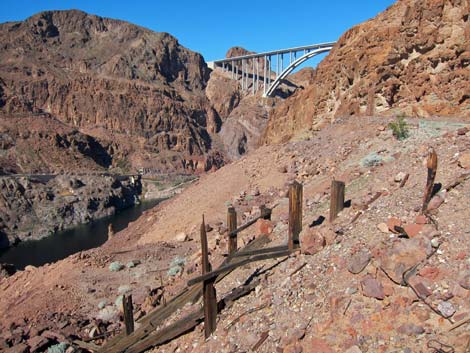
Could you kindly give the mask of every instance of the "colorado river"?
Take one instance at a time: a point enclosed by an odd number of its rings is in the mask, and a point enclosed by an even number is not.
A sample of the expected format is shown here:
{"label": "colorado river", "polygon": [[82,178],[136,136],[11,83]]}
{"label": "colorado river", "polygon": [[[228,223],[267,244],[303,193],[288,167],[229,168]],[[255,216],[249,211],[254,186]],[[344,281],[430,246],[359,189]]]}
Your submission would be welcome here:
{"label": "colorado river", "polygon": [[4,250],[0,250],[0,263],[9,263],[14,265],[17,269],[22,270],[28,265],[38,266],[57,261],[77,252],[100,246],[108,239],[108,225],[112,224],[114,231],[117,232],[127,227],[129,223],[135,220],[146,210],[155,206],[163,200],[158,199],[154,200],[145,201],[140,204],[128,209],[123,210],[110,217],[103,218],[87,224],[78,226],[64,231],[58,232],[48,237],[39,240],[20,243],[18,246],[12,247]]}

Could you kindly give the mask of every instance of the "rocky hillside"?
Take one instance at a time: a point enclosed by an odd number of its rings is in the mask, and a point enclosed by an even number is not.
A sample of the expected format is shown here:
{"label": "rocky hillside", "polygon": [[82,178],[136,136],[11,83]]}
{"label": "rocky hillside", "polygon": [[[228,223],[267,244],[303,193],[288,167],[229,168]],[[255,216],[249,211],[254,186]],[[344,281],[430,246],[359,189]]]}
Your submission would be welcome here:
{"label": "rocky hillside", "polygon": [[[203,171],[221,163],[221,158],[211,156],[212,141],[210,134],[218,129],[218,117],[211,107],[204,93],[210,72],[201,56],[182,47],[175,38],[166,33],[158,33],[121,21],[103,18],[76,11],[55,11],[36,14],[22,22],[0,24],[0,112],[3,120],[20,116],[47,113],[71,127],[96,137],[104,148],[114,144],[109,150],[111,167],[125,166],[129,169],[144,168],[157,171]],[[35,120],[46,125],[41,115],[35,116]],[[37,139],[30,143],[39,143]],[[116,150],[121,155],[115,156]]]}
{"label": "rocky hillside", "polygon": [[453,117],[468,117],[470,113],[470,26],[469,22],[470,4],[465,0],[440,1],[428,0],[400,0],[375,18],[352,28],[343,35],[329,55],[319,64],[313,84],[289,98],[272,113],[263,140],[266,144],[284,141],[318,127],[339,117],[404,114],[408,116],[428,117],[435,115]]}
{"label": "rocky hillside", "polygon": [[[287,257],[244,265],[216,284],[218,300],[245,282],[257,286],[247,297],[236,301],[218,315],[217,330],[212,338],[205,340],[202,325],[182,337],[155,348],[152,352],[248,352],[265,336],[257,352],[347,353],[386,352],[433,352],[428,345],[464,353],[470,338],[468,329],[470,306],[470,258],[468,250],[468,209],[465,202],[470,196],[470,124],[437,120],[409,120],[409,139],[398,141],[387,128],[390,118],[369,117],[364,120],[350,119],[336,122],[308,140],[262,147],[237,161],[201,178],[177,196],[160,204],[100,247],[79,253],[53,264],[28,268],[0,281],[0,348],[7,352],[50,347],[58,342],[74,346],[78,336],[87,341],[92,336],[96,345],[106,344],[99,332],[116,332],[124,327],[120,313],[122,294],[132,293],[136,320],[145,325],[152,310],[162,308],[184,288],[190,278],[200,274],[200,224],[203,213],[206,220],[211,262],[214,269],[227,258],[227,205],[232,204],[238,212],[238,226],[259,215],[261,205],[275,206],[271,221],[263,220],[237,235],[239,247],[260,236],[267,236],[270,242],[267,247],[286,244],[289,214],[288,185],[295,179],[303,184],[301,251]],[[427,174],[424,164],[430,145],[438,155],[437,181],[441,187],[425,216],[420,213]],[[346,182],[346,207],[332,224],[327,221],[332,178]],[[157,331],[202,308],[202,299],[193,304],[188,303],[157,327]],[[406,233],[398,233],[393,225],[401,225]]]}

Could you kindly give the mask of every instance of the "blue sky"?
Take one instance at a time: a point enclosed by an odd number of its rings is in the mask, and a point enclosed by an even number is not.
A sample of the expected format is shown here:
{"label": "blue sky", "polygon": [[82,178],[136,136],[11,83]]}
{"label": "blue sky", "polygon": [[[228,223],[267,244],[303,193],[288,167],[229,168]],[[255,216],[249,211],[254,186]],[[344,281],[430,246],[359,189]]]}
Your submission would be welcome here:
{"label": "blue sky", "polygon": [[250,0],[223,1],[171,0],[135,1],[123,0],[0,0],[0,22],[22,20],[40,11],[58,9],[78,9],[101,16],[125,20],[161,32],[168,32],[175,36],[186,47],[202,54],[207,61],[222,58],[231,46],[241,46],[253,51],[259,52],[330,41],[334,41],[349,28],[374,16],[396,1],[392,0],[342,0],[330,1],[300,0],[266,1]]}

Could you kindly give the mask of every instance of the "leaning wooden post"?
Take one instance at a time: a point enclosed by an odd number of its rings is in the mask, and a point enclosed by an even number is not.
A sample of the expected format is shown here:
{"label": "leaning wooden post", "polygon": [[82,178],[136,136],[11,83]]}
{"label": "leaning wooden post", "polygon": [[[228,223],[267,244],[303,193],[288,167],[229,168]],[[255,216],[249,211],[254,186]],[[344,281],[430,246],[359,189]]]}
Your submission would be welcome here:
{"label": "leaning wooden post", "polygon": [[[205,338],[207,338],[216,330],[217,308],[216,291],[214,286],[215,278],[213,278],[203,282],[203,294],[204,316],[204,320]],[[205,226],[204,215],[203,218],[200,231],[201,237],[202,261],[202,273],[203,275],[211,271],[211,265],[209,261],[208,248],[207,236]]]}
{"label": "leaning wooden post", "polygon": [[124,319],[126,334],[127,335],[129,335],[134,332],[134,325],[133,310],[132,295],[127,296],[123,294],[123,298],[122,302]]}
{"label": "leaning wooden post", "polygon": [[428,204],[431,199],[434,186],[434,183],[436,175],[438,163],[438,159],[435,151],[432,147],[428,150],[427,163],[427,168],[428,170],[426,187],[423,199],[422,212],[423,214],[427,209]]}
{"label": "leaning wooden post", "polygon": [[300,245],[299,239],[299,235],[302,229],[302,213],[303,191],[303,185],[295,181],[289,186],[289,218],[288,241],[288,246],[289,250],[293,250]]}
{"label": "leaning wooden post", "polygon": [[333,180],[331,186],[330,206],[330,210],[329,221],[332,222],[337,218],[338,213],[342,211],[344,207],[345,191],[345,183],[341,181]]}
{"label": "leaning wooden post", "polygon": [[230,234],[233,232],[237,229],[237,215],[236,211],[234,207],[229,207],[227,212],[227,216],[228,238],[229,236],[228,243],[228,253],[229,255],[237,251],[237,234]]}

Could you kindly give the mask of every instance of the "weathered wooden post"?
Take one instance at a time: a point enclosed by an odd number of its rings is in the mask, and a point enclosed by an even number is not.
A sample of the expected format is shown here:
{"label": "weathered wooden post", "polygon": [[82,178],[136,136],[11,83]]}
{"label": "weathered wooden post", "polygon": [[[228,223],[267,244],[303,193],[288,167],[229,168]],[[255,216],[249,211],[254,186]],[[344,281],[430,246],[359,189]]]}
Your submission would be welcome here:
{"label": "weathered wooden post", "polygon": [[[216,328],[217,310],[217,306],[216,291],[214,285],[216,277],[212,278],[203,282],[203,294],[204,316],[204,320],[205,338],[207,338],[214,332]],[[211,265],[209,261],[208,248],[207,236],[205,226],[204,215],[203,218],[200,231],[201,237],[202,261],[202,273],[203,275],[211,271]]]}
{"label": "weathered wooden post", "polygon": [[132,295],[127,296],[123,295],[122,305],[123,307],[124,323],[125,325],[126,335],[129,335],[134,332],[134,325],[133,310]]}
{"label": "weathered wooden post", "polygon": [[271,220],[272,210],[264,205],[262,205],[260,206],[261,216],[262,218],[267,220]]}
{"label": "weathered wooden post", "polygon": [[237,229],[237,215],[236,211],[234,207],[229,207],[227,212],[227,216],[228,238],[229,236],[228,243],[228,253],[229,255],[237,251],[237,234],[230,234],[233,232]]}
{"label": "weathered wooden post", "polygon": [[428,170],[426,187],[423,199],[422,212],[423,214],[427,209],[428,204],[431,199],[434,186],[434,183],[436,175],[438,163],[438,158],[435,151],[432,147],[428,150],[427,163],[427,168]]}
{"label": "weathered wooden post", "polygon": [[345,191],[345,183],[341,181],[333,180],[331,186],[330,206],[330,210],[329,221],[332,222],[337,218],[338,213],[342,211],[344,207]]}
{"label": "weathered wooden post", "polygon": [[303,185],[295,181],[289,186],[289,218],[288,241],[288,246],[289,250],[293,250],[300,245],[299,239],[299,235],[302,229],[302,214],[303,192]]}
{"label": "weathered wooden post", "polygon": [[114,235],[114,229],[112,224],[111,222],[108,226],[108,239],[112,238]]}

